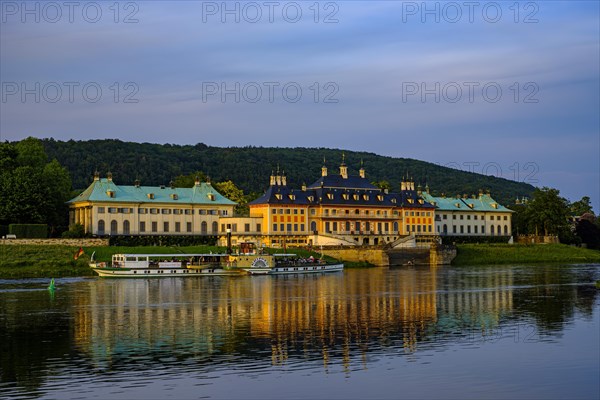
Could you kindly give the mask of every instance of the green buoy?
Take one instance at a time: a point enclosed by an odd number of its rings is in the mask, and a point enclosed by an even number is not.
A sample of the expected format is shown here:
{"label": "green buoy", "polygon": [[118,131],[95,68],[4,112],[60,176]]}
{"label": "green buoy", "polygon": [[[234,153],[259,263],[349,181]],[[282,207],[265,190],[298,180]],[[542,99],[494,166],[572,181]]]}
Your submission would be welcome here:
{"label": "green buoy", "polygon": [[54,291],[55,289],[55,283],[54,278],[52,278],[50,283],[48,287],[49,292],[50,291]]}

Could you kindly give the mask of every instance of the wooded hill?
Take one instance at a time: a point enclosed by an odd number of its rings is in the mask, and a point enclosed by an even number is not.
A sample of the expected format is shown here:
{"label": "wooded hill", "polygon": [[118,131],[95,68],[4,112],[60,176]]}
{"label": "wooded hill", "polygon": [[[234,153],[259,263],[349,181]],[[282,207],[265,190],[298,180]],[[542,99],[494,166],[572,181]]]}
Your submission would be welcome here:
{"label": "wooded hill", "polygon": [[202,171],[214,182],[231,180],[246,193],[262,193],[268,186],[270,173],[279,166],[287,176],[289,186],[300,188],[303,183],[311,184],[320,176],[324,158],[330,173],[338,173],[343,151],[350,174],[358,174],[362,159],[368,179],[373,182],[388,181],[392,191],[397,191],[403,176],[408,173],[416,183],[429,184],[432,194],[454,196],[458,194],[475,194],[481,189],[490,191],[495,199],[505,205],[512,205],[516,197],[530,196],[534,189],[532,185],[495,177],[461,171],[414,159],[385,157],[366,152],[359,152],[336,149],[316,148],[214,147],[200,143],[195,145],[179,145],[124,142],[119,140],[59,141],[44,138],[43,143],[50,160],[55,158],[70,172],[74,189],[83,189],[90,184],[94,171],[98,170],[104,178],[109,170],[117,184],[130,185],[138,178],[143,185],[154,185],[167,184],[176,177]]}

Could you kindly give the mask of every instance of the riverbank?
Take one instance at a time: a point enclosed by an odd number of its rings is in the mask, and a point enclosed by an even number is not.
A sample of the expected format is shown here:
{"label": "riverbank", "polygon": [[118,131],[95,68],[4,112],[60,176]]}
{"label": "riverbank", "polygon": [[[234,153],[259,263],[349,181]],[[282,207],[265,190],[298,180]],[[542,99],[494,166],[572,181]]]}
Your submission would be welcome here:
{"label": "riverbank", "polygon": [[[95,260],[109,262],[113,254],[124,253],[147,253],[162,254],[185,253],[226,253],[226,247],[208,246],[169,247],[165,246],[158,247],[148,246],[131,247],[113,246],[100,246],[82,247],[84,252],[76,261],[75,256],[80,247],[74,246],[48,245],[13,245],[0,245],[0,279],[70,277],[95,276],[95,274],[88,266],[93,253]],[[300,249],[291,249],[290,251],[302,257],[312,256],[316,258],[321,257],[318,253]],[[363,263],[345,263],[347,268],[368,267]],[[281,252],[281,250],[267,249],[268,253]],[[326,260],[333,261],[333,259],[326,256]]]}
{"label": "riverbank", "polygon": [[512,245],[508,244],[457,244],[457,257],[452,261],[452,265],[480,265],[503,264],[559,263],[600,263],[600,251],[581,248],[560,244],[535,244],[531,245],[517,244]]}

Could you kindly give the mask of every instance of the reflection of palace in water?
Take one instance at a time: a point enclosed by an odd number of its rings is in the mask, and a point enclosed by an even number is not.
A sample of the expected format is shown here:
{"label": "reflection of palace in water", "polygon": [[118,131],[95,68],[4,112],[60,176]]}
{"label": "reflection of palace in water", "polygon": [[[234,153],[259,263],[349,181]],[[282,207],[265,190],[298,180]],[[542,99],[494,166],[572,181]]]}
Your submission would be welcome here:
{"label": "reflection of palace in water", "polygon": [[94,358],[111,360],[116,354],[132,355],[158,348],[190,356],[204,356],[242,352],[270,355],[272,364],[281,364],[294,355],[322,361],[326,364],[333,359],[341,360],[346,367],[353,360],[366,360],[367,353],[388,347],[404,348],[404,352],[416,352],[419,342],[431,340],[432,333],[449,331],[452,324],[470,324],[493,328],[503,314],[512,308],[512,274],[510,270],[489,275],[442,274],[436,269],[406,269],[392,270],[377,268],[369,270],[348,270],[341,274],[297,276],[181,279],[173,278],[150,280],[95,280],[88,283],[89,295],[77,297],[81,303],[75,305],[75,337],[78,348]]}

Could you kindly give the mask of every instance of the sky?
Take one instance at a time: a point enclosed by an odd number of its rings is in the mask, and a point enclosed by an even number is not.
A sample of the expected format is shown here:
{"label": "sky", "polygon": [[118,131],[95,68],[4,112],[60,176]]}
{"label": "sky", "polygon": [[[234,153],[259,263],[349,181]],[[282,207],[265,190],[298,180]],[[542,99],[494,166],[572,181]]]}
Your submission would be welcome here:
{"label": "sky", "polygon": [[417,159],[451,167],[556,188],[571,202],[590,195],[596,213],[600,212],[600,14],[598,1],[478,2],[322,1],[236,1],[28,2],[0,0],[0,34],[0,140],[16,141],[31,136],[61,140],[118,139],[125,141],[223,146],[330,147]]}

